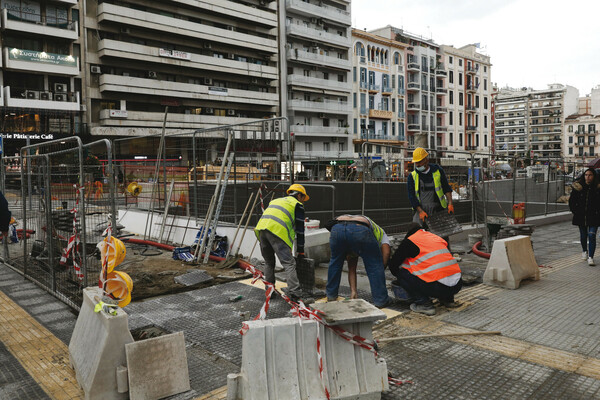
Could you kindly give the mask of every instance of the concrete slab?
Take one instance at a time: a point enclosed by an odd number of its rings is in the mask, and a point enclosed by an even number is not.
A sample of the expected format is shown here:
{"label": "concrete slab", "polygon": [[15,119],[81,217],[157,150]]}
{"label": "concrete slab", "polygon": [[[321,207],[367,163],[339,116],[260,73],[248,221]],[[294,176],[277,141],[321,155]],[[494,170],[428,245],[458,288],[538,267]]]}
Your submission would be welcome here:
{"label": "concrete slab", "polygon": [[523,235],[513,237],[494,241],[493,247],[489,262],[483,277],[483,282],[486,284],[504,287],[511,289],[517,289],[520,285],[522,280],[527,279],[540,280],[540,275],[539,268],[534,255],[530,237]]}
{"label": "concrete slab", "polygon": [[174,277],[174,281],[179,284],[187,286],[191,286],[212,281],[214,279],[206,271],[200,270],[195,270],[185,274]]}
{"label": "concrete slab", "polygon": [[386,319],[386,314],[378,308],[362,299],[351,299],[340,301],[314,304],[313,308],[322,311],[325,315],[325,320],[331,325],[350,324],[354,323],[371,322]]}

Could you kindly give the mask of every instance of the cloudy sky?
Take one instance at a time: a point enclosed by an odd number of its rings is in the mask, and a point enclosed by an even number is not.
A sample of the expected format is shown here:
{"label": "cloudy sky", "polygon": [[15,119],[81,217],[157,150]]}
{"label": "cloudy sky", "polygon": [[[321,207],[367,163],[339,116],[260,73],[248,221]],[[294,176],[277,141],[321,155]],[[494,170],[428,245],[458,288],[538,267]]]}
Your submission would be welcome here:
{"label": "cloudy sky", "polygon": [[535,89],[545,89],[549,83],[562,83],[576,87],[582,96],[590,93],[590,89],[600,84],[600,0],[374,0],[352,0],[352,27],[368,30],[390,25],[403,29],[408,32],[430,38],[439,44],[453,45],[457,47],[472,43],[481,43],[481,51],[492,57],[492,80],[500,87],[508,86],[515,87],[529,86]]}

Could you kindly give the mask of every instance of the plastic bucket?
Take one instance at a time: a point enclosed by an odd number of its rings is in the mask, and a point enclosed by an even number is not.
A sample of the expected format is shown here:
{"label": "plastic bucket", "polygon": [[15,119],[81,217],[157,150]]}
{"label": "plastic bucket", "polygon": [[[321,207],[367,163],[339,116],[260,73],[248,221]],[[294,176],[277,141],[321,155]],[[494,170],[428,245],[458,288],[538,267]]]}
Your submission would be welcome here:
{"label": "plastic bucket", "polygon": [[319,229],[320,224],[320,220],[307,220],[309,221],[305,221],[305,229]]}

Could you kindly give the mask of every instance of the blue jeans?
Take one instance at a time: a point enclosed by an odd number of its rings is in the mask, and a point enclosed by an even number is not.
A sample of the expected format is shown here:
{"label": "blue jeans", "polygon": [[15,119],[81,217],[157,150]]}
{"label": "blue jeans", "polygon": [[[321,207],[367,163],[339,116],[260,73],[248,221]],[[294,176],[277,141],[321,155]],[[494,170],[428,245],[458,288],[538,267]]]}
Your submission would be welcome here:
{"label": "blue jeans", "polygon": [[379,244],[376,239],[371,228],[348,221],[349,222],[340,222],[332,227],[330,238],[331,257],[328,270],[328,278],[326,288],[326,293],[328,298],[333,299],[337,298],[344,263],[346,255],[353,252],[363,259],[366,271],[370,284],[373,301],[376,306],[383,306],[389,302],[382,256]]}
{"label": "blue jeans", "polygon": [[[579,226],[580,236],[580,241],[583,251],[588,253],[588,257],[594,258],[596,243],[596,236],[598,227],[594,226]],[[589,241],[589,247],[587,246]]]}

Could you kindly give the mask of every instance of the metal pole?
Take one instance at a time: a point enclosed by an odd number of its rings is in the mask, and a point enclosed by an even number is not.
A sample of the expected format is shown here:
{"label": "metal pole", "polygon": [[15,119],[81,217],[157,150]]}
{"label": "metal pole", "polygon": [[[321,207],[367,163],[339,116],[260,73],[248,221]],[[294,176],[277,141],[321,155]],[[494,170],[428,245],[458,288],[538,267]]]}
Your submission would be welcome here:
{"label": "metal pole", "polygon": [[549,214],[548,213],[548,200],[549,196],[550,180],[550,161],[548,161],[547,175],[546,190],[545,210],[545,215]]}
{"label": "metal pole", "polygon": [[365,180],[366,178],[367,160],[365,154],[368,142],[363,142],[361,152],[363,159],[363,164],[362,187],[362,199],[361,214],[365,216],[365,206],[366,186]]}
{"label": "metal pole", "polygon": [[[236,239],[242,223],[243,218],[246,216],[246,213],[255,193],[251,193],[243,213],[238,224],[236,231],[232,240],[232,243],[226,255],[226,258],[228,258],[230,253],[233,248],[235,244]],[[258,196],[260,192],[261,189],[259,187],[259,191],[257,191],[256,195]]]}
{"label": "metal pole", "polygon": [[512,214],[512,208],[515,204],[516,188],[517,164],[518,165],[517,159],[516,155],[513,160],[513,177],[512,196],[512,203],[510,211]]}
{"label": "metal pole", "polygon": [[475,180],[474,159],[474,155],[475,154],[471,153],[471,224],[475,224],[476,222],[475,201]]}
{"label": "metal pole", "polygon": [[255,206],[257,201],[260,196],[262,189],[260,187],[254,199],[252,206],[249,211],[248,215],[240,241],[238,245],[234,254],[237,256],[242,243],[249,224],[254,211]]}

